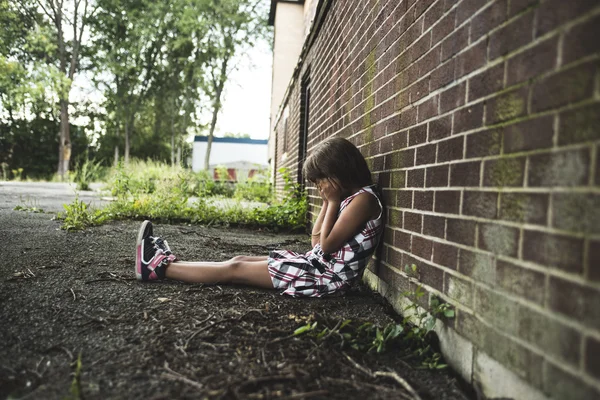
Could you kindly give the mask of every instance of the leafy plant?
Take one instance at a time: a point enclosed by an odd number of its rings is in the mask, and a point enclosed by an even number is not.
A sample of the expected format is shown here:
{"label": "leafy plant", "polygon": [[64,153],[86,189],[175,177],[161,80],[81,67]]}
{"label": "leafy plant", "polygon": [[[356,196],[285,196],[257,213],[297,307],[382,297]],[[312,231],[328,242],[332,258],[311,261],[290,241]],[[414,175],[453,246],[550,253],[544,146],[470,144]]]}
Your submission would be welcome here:
{"label": "leafy plant", "polygon": [[85,203],[76,197],[72,204],[64,204],[65,214],[61,213],[57,215],[57,219],[63,219],[63,223],[60,229],[69,230],[81,230],[87,227],[100,224],[109,219],[110,214],[106,214],[103,210],[95,210],[91,208],[89,203]]}
{"label": "leafy plant", "polygon": [[97,180],[101,177],[102,169],[101,162],[91,160],[86,156],[85,160],[77,167],[74,178],[78,190],[90,190],[90,183]]}

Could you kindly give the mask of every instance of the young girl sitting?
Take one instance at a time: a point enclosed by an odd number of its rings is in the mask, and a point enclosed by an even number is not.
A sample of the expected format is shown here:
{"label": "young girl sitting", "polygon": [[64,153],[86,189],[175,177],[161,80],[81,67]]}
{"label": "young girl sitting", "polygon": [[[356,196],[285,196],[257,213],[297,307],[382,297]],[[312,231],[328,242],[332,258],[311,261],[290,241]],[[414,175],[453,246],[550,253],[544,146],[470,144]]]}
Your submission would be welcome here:
{"label": "young girl sitting", "polygon": [[235,283],[282,290],[285,294],[297,297],[304,296],[318,297],[345,290],[360,277],[370,257],[377,247],[383,228],[381,203],[372,183],[370,170],[359,150],[347,140],[340,138],[332,138],[319,145],[306,160],[303,169],[304,177],[315,184],[323,201],[323,205],[312,230],[312,250],[305,254],[282,250],[271,251],[269,256],[238,256],[223,262],[198,262],[180,261],[172,253],[166,241],[154,236],[151,221],[144,221],[138,233],[136,255],[136,273],[138,280],[146,281],[167,278],[193,283]]}

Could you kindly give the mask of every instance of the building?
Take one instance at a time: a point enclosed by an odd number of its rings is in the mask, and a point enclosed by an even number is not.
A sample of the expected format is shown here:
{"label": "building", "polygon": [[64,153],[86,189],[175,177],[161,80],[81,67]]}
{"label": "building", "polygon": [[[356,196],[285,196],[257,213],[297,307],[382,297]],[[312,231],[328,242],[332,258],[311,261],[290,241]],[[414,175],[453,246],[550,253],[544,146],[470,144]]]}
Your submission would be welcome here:
{"label": "building", "polygon": [[[275,27],[272,123],[270,155],[273,170],[286,166],[302,181],[300,166],[306,154],[326,137],[343,136],[359,146],[385,196],[387,225],[381,252],[365,271],[365,281],[385,296],[400,312],[407,303],[401,293],[421,285],[431,298],[437,297],[454,306],[456,317],[441,324],[438,332],[447,362],[487,398],[541,399],[600,399],[600,88],[600,2],[583,0],[351,0],[271,1],[270,21]],[[317,215],[321,203],[315,188],[309,188],[311,218]],[[405,274],[403,266],[417,264],[418,275]],[[292,64],[284,52],[299,53]],[[281,176],[275,175],[276,188],[282,186]]]}
{"label": "building", "polygon": [[[244,138],[220,137],[214,137],[211,149],[209,164],[212,173],[216,178],[216,168],[223,167],[228,170],[230,180],[246,179],[253,176],[258,170],[264,170],[268,168],[268,140],[261,140]],[[196,172],[204,169],[204,165],[206,153],[208,137],[204,136],[195,136],[193,144],[192,161],[192,169]]]}

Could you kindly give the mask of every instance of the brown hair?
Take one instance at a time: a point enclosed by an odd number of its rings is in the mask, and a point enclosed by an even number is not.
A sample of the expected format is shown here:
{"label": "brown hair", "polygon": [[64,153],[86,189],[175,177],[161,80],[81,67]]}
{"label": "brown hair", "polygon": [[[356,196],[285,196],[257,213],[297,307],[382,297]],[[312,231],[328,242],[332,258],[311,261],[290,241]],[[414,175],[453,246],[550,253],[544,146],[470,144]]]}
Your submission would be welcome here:
{"label": "brown hair", "polygon": [[345,139],[341,138],[330,138],[319,144],[307,158],[303,167],[303,174],[306,179],[315,183],[318,179],[335,178],[345,189],[358,188],[372,184],[371,173],[365,160],[361,153],[352,143]]}

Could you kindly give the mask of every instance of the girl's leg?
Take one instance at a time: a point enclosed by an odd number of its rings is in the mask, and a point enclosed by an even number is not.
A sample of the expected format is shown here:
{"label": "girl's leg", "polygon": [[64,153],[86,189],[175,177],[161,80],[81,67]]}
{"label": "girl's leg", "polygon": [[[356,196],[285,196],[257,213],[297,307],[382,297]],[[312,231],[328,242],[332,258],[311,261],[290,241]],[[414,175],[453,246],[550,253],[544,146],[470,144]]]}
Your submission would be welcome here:
{"label": "girl's leg", "polygon": [[[219,262],[210,262],[210,264],[225,266],[229,263],[233,261],[266,261],[268,258],[268,256],[236,256],[231,259],[227,261]],[[196,265],[203,265],[207,263],[205,262],[198,262],[186,261],[187,264]]]}
{"label": "girl's leg", "polygon": [[256,257],[260,260],[253,260],[249,261],[241,260],[236,257],[228,261],[222,262],[192,262],[178,261],[170,263],[166,271],[166,278],[173,279],[193,283],[205,283],[209,284],[220,283],[234,283],[245,284],[265,288],[273,288],[272,280],[268,271],[268,267],[266,257]]}

